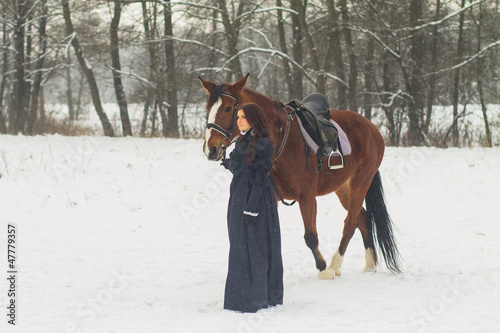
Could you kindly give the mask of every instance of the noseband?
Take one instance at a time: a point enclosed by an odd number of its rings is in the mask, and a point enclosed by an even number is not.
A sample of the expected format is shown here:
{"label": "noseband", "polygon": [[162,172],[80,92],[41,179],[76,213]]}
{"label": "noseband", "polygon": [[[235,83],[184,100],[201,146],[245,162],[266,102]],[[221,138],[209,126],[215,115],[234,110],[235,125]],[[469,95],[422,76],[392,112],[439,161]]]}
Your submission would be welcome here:
{"label": "noseband", "polygon": [[[229,128],[226,130],[217,124],[213,123],[207,123],[206,129],[213,129],[222,134],[228,142],[228,146],[230,145],[231,141],[232,131],[233,131],[236,119],[236,109],[237,109],[239,105],[239,101],[237,97],[229,93],[225,92],[224,92],[220,95],[223,96],[227,96],[233,98],[236,102],[237,103],[233,106],[232,113],[233,111],[231,122]],[[224,149],[223,150],[223,154],[225,155],[226,148],[227,148],[224,144],[224,142],[222,142],[220,148]]]}

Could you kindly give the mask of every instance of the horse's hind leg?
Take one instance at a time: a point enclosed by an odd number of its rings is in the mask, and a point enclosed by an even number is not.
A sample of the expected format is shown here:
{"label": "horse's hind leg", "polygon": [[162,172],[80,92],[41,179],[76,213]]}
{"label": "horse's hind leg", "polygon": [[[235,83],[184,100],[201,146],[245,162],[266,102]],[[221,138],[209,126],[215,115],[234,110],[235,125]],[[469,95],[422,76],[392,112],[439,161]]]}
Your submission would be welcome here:
{"label": "horse's hind leg", "polygon": [[315,196],[309,196],[305,198],[302,198],[299,202],[300,209],[304,224],[305,232],[304,238],[307,246],[311,249],[316,263],[316,267],[321,271],[324,271],[326,267],[326,263],[319,250],[319,246],[318,235],[316,225],[317,204]]}
{"label": "horse's hind leg", "polygon": [[374,272],[376,268],[377,263],[377,259],[372,230],[372,226],[368,224],[366,213],[366,209],[362,208],[358,220],[358,229],[360,230],[363,240],[365,251],[365,260],[366,264],[365,265],[364,272]]}
{"label": "horse's hind leg", "polygon": [[365,258],[366,262],[365,271],[374,271],[376,263],[375,251],[371,229],[367,224],[366,213],[362,206],[364,199],[364,195],[360,195],[361,193],[365,193],[364,189],[361,191],[355,191],[349,187],[353,185],[352,183],[349,185],[345,185],[336,191],[340,201],[348,213],[344,222],[344,226],[343,233],[339,247],[334,255],[328,268],[334,271],[336,276],[340,276],[341,274],[340,268],[343,262],[344,255],[348,245],[354,233],[356,228],[358,228],[362,235],[365,248]]}

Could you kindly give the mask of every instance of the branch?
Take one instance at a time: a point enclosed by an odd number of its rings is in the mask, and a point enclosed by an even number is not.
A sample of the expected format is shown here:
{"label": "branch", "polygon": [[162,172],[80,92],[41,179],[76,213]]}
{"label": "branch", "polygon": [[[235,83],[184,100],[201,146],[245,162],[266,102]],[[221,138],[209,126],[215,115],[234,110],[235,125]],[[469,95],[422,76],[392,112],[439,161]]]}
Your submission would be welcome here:
{"label": "branch", "polygon": [[411,27],[406,27],[394,30],[395,31],[409,31],[413,32],[424,29],[430,26],[434,26],[442,24],[445,21],[469,9],[470,8],[479,4],[486,1],[487,0],[476,0],[478,1],[473,2],[457,11],[450,14],[437,21],[430,22],[419,26]]}
{"label": "branch", "polygon": [[[153,0],[156,2],[165,5],[181,5],[192,6],[194,7],[207,9],[214,10],[218,12],[221,12],[219,8],[211,6],[203,5],[193,2],[187,2],[173,1],[167,2],[163,0]],[[142,2],[145,0],[133,0],[129,2]]]}
{"label": "branch", "polygon": [[462,62],[449,68],[432,73],[426,75],[433,75],[442,73],[455,70],[464,66],[472,62],[485,53],[490,49],[496,46],[500,46],[500,40],[497,40],[484,48],[474,55],[470,57]]}
{"label": "branch", "polygon": [[272,49],[267,49],[255,47],[250,47],[240,51],[235,55],[226,61],[220,69],[224,69],[229,64],[236,58],[243,54],[250,52],[254,52],[271,53],[271,58],[275,55],[279,55],[281,57],[286,59],[287,60],[302,71],[305,76],[311,83],[316,84],[315,80],[309,75],[305,69],[292,58],[288,55],[280,51]]}
{"label": "branch", "polygon": [[151,87],[155,89],[157,89],[157,86],[153,83],[152,82],[133,73],[127,73],[123,71],[118,70],[112,67],[113,66],[105,65],[114,72],[122,75],[131,77],[135,78],[141,82],[145,83]]}
{"label": "branch", "polygon": [[384,49],[388,51],[390,53],[397,59],[401,59],[401,55],[395,51],[391,49],[388,45],[381,40],[381,38],[371,31],[366,29],[360,28],[362,27],[356,27],[358,28],[353,28],[353,30],[356,30],[371,36],[380,44],[384,47]]}
{"label": "branch", "polygon": [[342,84],[348,89],[350,89],[349,84],[344,81],[338,77],[330,73],[324,72],[323,73],[324,75],[329,78],[341,83]]}
{"label": "branch", "polygon": [[69,39],[69,41],[66,45],[65,50],[64,54],[65,52],[67,59],[69,56],[69,50],[72,42],[76,36],[76,32],[73,32],[73,33],[67,36],[61,43],[65,41],[67,39]]}
{"label": "branch", "polygon": [[250,26],[247,28],[252,31],[253,31],[258,34],[264,39],[268,46],[272,48],[273,46],[272,44],[267,37],[263,32]]}
{"label": "branch", "polygon": [[276,11],[280,10],[284,12],[288,12],[295,15],[297,15],[299,14],[295,11],[291,9],[282,7],[269,7],[271,8],[267,8],[257,9],[243,14],[238,18],[242,18],[251,15],[255,13],[262,13],[274,11],[276,10]]}
{"label": "branch", "polygon": [[228,57],[229,55],[211,46],[196,40],[186,39],[184,39],[172,36],[168,36],[168,37],[150,40],[146,41],[147,42],[136,43],[130,44],[133,45],[143,45],[146,43],[156,43],[168,40],[172,40],[177,41],[183,43],[193,44],[204,47],[221,55],[225,57]]}
{"label": "branch", "polygon": [[207,67],[203,67],[199,68],[195,68],[195,69],[190,71],[190,73],[195,73],[201,71],[210,71],[218,73],[224,71],[229,73],[230,71],[232,74],[232,70],[228,69],[229,68],[225,68]]}

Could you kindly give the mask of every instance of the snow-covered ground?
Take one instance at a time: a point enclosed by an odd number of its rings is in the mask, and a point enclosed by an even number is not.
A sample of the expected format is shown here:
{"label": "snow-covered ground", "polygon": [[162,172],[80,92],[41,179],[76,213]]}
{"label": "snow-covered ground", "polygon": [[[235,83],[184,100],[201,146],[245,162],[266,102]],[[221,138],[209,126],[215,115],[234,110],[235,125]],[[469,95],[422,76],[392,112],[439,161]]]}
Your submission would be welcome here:
{"label": "snow-covered ground", "polygon": [[[201,140],[82,137],[55,136],[0,136],[0,274],[1,332],[335,332],[497,332],[500,321],[500,246],[500,218],[498,213],[500,177],[500,148],[484,149],[388,148],[381,169],[389,210],[397,227],[396,234],[404,261],[404,274],[390,274],[382,265],[375,274],[363,273],[364,251],[359,233],[352,239],[345,258],[341,277],[330,281],[318,280],[311,253],[303,241],[303,228],[298,207],[279,207],[282,228],[285,293],[285,305],[248,315],[223,310],[222,305],[228,250],[226,211],[230,175],[216,163],[207,161],[202,153]],[[321,250],[327,261],[332,257],[340,239],[345,213],[334,194],[318,198],[318,223]],[[17,244],[16,328],[8,324],[7,233],[9,224],[16,225]]]}

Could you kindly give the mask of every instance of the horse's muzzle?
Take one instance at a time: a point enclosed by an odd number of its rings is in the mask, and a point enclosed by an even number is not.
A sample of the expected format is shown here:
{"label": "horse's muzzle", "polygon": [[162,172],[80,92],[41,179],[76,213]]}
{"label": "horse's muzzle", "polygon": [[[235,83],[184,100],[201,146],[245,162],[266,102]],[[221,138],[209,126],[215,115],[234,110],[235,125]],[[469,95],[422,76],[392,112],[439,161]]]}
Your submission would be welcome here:
{"label": "horse's muzzle", "polygon": [[214,161],[218,161],[222,159],[223,155],[222,148],[217,148],[216,146],[211,146],[207,155],[208,160]]}

